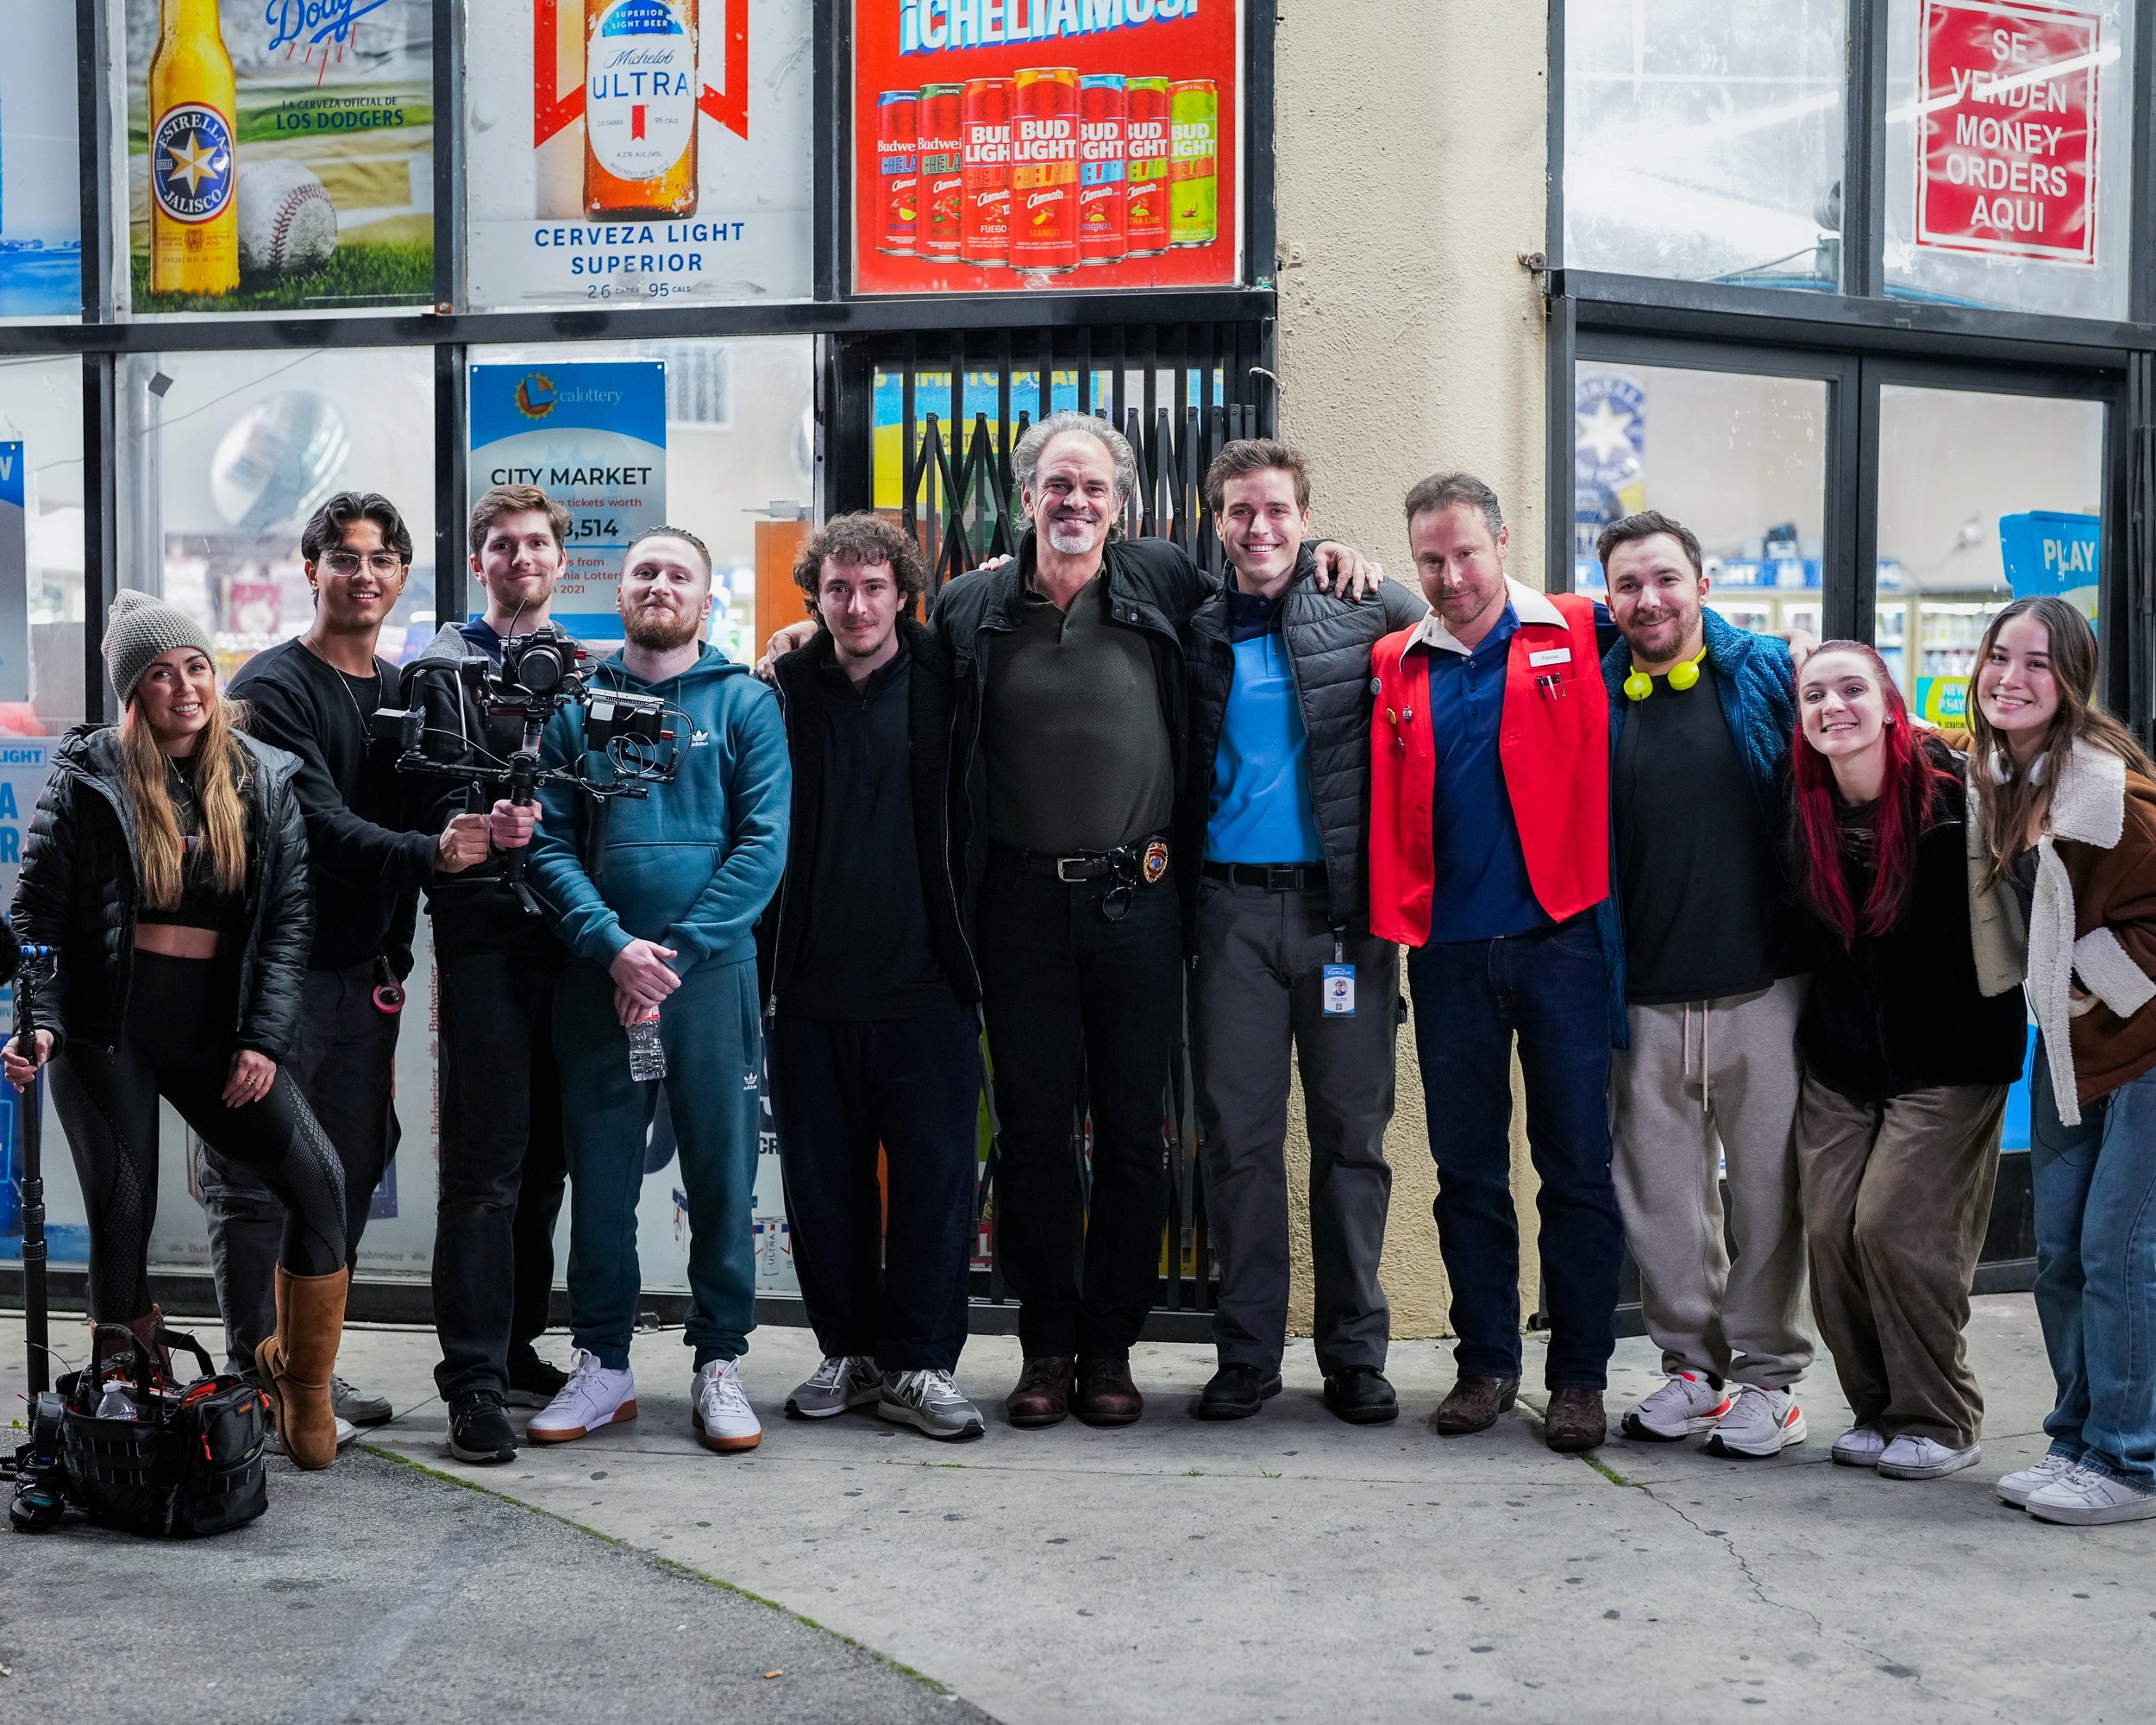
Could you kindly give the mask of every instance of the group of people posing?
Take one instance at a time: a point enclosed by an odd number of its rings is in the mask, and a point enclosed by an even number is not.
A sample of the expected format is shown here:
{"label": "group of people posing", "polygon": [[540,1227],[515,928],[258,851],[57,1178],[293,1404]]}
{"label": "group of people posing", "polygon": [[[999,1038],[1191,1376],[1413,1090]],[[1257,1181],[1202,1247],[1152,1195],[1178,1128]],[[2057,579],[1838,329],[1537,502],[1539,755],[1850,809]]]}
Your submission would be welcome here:
{"label": "group of people posing", "polygon": [[[324,1467],[349,1429],[391,1411],[334,1371],[350,1267],[396,1132],[389,1077],[419,892],[433,918],[442,1056],[435,1303],[453,1453],[478,1463],[516,1455],[507,1403],[533,1405],[528,1441],[563,1442],[636,1415],[636,1206],[662,1089],[687,1202],[693,1425],[719,1451],[761,1440],[738,1366],[755,1313],[749,1199],[766,1095],[780,1146],[795,1264],[824,1361],[785,1405],[805,1420],[866,1408],[943,1440],[986,1429],[961,1388],[984,1085],[997,1120],[993,1221],[1025,1361],[1003,1406],[1013,1427],[1140,1419],[1128,1357],[1158,1289],[1173,1066],[1188,1026],[1205,1206],[1219,1262],[1218,1369],[1191,1408],[1208,1421],[1254,1416],[1281,1388],[1292,1257],[1285,1145],[1292,1061],[1307,1109],[1315,1351],[1332,1413],[1356,1425],[1395,1418],[1381,1279],[1397,1036],[1412,1000],[1458,1369],[1436,1428],[1482,1431],[1514,1403],[1524,1362],[1510,1133],[1516,1051],[1538,1190],[1551,1447],[1599,1446],[1624,1243],[1667,1381],[1620,1416],[1625,1436],[1763,1458],[1805,1440],[1803,1286],[1855,1416],[1832,1458],[1896,1479],[1936,1479],[1977,1462],[1983,1403],[1963,1343],[2009,1086],[2021,1076],[2032,1019],[2037,1302],[2059,1390],[2048,1454],[1997,1488],[2040,1518],[2085,1525],[2156,1515],[2156,768],[2095,699],[2095,638],[2063,600],[2015,600],[1984,637],[1962,750],[1917,720],[1870,646],[1829,641],[1802,657],[1714,613],[1697,538],[1652,511],[1604,530],[1608,605],[1514,581],[1499,498],[1465,473],[1425,480],[1405,499],[1416,589],[1313,535],[1304,457],[1269,439],[1229,443],[1204,481],[1227,581],[1166,543],[1119,535],[1137,464],[1106,421],[1059,412],[1018,441],[1019,550],[934,595],[916,542],[874,514],[833,518],[794,568],[811,616],[774,641],[768,686],[705,643],[712,568],[694,536],[665,527],[628,549],[618,596],[625,643],[592,681],[665,703],[673,778],[604,804],[557,781],[530,807],[396,767],[367,716],[395,704],[422,709],[425,754],[447,766],[505,764],[522,734],[473,676],[548,616],[568,519],[543,492],[497,486],[473,511],[472,566],[487,602],[400,673],[374,655],[412,549],[387,499],[346,492],[322,506],[302,538],[316,619],[219,689],[206,634],[179,610],[123,593],[104,634],[122,719],[65,741],[24,856],[14,925],[60,955],[36,1049],[6,1049],[16,1084],[47,1058],[90,1211],[91,1312],[159,1346],[147,1275],[160,1095],[207,1145],[202,1181],[233,1365],[260,1379],[294,1461]],[[566,1178],[573,1367],[539,1358]],[[542,765],[612,773],[573,702],[547,724]]]}

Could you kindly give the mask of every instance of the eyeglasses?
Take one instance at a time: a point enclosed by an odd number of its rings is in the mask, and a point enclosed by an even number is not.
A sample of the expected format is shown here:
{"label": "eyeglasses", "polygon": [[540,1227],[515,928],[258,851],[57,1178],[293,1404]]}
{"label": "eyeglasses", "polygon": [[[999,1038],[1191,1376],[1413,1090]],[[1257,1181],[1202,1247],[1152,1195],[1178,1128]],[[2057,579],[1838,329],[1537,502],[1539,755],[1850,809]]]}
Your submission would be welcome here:
{"label": "eyeglasses", "polygon": [[364,568],[379,578],[392,575],[404,567],[404,561],[392,551],[379,551],[366,555],[341,549],[326,552],[320,560],[322,567],[333,575],[343,579],[352,579]]}

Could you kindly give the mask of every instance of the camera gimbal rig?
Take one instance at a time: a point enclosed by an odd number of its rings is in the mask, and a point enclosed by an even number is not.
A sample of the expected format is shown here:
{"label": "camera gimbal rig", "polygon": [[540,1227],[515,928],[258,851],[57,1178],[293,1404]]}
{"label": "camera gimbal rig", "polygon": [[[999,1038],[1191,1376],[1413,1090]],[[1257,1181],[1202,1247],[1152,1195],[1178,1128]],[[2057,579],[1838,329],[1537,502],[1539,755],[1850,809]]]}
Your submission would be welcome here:
{"label": "camera gimbal rig", "polygon": [[[41,1532],[57,1522],[66,1506],[60,1453],[60,1400],[50,1389],[47,1245],[41,1155],[42,1071],[16,1100],[22,1213],[22,1258],[31,1438],[17,1450],[11,1470],[16,1489],[9,1510],[11,1524],[20,1532]],[[13,956],[16,1045],[34,1058],[36,1029],[34,995],[42,969],[55,956],[53,947],[23,944],[0,922],[0,961]]]}
{"label": "camera gimbal rig", "polygon": [[[555,624],[545,624],[505,642],[499,667],[476,655],[459,662],[460,681],[487,714],[522,719],[522,743],[505,763],[482,765],[436,762],[423,752],[426,727],[424,709],[378,709],[370,724],[374,736],[399,745],[397,770],[463,781],[527,807],[540,785],[567,787],[593,800],[602,811],[614,798],[646,798],[652,784],[671,784],[679,770],[677,756],[659,751],[675,734],[664,726],[670,707],[658,697],[589,685],[586,678],[586,649]],[[570,702],[584,706],[586,752],[568,766],[548,769],[541,765],[540,746],[545,723]],[[542,907],[524,882],[526,849],[505,851],[505,878],[530,914],[542,914]],[[605,756],[611,776],[594,780],[587,768],[592,752]]]}

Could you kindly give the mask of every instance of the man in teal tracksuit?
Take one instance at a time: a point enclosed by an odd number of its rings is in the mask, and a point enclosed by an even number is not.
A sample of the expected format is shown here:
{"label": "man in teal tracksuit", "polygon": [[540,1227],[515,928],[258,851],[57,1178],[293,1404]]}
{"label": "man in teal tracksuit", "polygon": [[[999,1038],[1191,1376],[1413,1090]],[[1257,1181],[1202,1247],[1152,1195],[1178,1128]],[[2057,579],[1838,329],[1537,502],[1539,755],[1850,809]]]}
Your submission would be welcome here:
{"label": "man in teal tracksuit", "polygon": [[[555,1000],[554,1031],[562,1082],[572,1226],[567,1276],[576,1356],[569,1383],[530,1425],[531,1441],[565,1441],[636,1414],[629,1352],[641,1288],[635,1219],[659,1083],[632,1077],[628,1026],[656,1018],[689,1216],[692,1306],[684,1339],[696,1352],[692,1396],[697,1434],[714,1450],[751,1449],[761,1435],[736,1364],[755,1321],[751,1201],[760,1127],[761,1029],[752,927],[782,878],[791,794],[789,756],[774,693],[701,639],[711,602],[711,561],[694,536],[667,528],[645,535],[629,548],[618,595],[626,644],[592,673],[592,687],[658,696],[668,704],[678,776],[642,799],[614,799],[600,815],[588,798],[556,787],[543,792],[527,872],[569,950]],[[586,755],[584,711],[569,706],[548,724],[542,759],[551,768],[581,757],[595,779],[610,771],[602,756]]]}

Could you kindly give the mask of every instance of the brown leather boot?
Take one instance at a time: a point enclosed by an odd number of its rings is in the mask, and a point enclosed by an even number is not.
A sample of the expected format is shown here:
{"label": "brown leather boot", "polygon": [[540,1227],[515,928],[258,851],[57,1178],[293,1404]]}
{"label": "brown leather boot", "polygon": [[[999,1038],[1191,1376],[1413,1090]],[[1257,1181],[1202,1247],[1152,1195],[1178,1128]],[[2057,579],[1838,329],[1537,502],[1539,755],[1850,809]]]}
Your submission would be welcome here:
{"label": "brown leather boot", "polygon": [[1601,1446],[1607,1439],[1607,1421],[1603,1391],[1587,1388],[1568,1387],[1552,1389],[1545,1419],[1545,1440],[1550,1450],[1563,1453],[1582,1452]]}
{"label": "brown leather boot", "polygon": [[1006,1414],[1012,1426],[1021,1428],[1041,1428],[1062,1422],[1068,1414],[1075,1364],[1075,1357],[1061,1355],[1026,1356],[1019,1381],[1006,1400]]}
{"label": "brown leather boot", "polygon": [[276,1271],[279,1333],[256,1346],[255,1361],[283,1447],[296,1466],[304,1470],[327,1469],[336,1455],[335,1418],[330,1401],[330,1381],[340,1343],[348,1286],[348,1269],[322,1276],[292,1276],[279,1264]]}
{"label": "brown leather boot", "polygon": [[1493,1426],[1501,1414],[1514,1407],[1520,1379],[1462,1374],[1437,1411],[1433,1422],[1438,1433],[1448,1436],[1465,1435],[1484,1431]]}
{"label": "brown leather boot", "polygon": [[1071,1407],[1081,1421],[1093,1426],[1110,1427],[1131,1424],[1142,1418],[1144,1401],[1131,1377],[1127,1358],[1081,1358],[1078,1364],[1078,1385]]}

